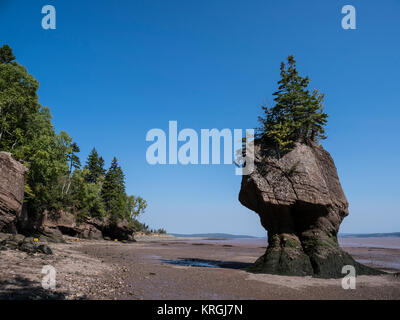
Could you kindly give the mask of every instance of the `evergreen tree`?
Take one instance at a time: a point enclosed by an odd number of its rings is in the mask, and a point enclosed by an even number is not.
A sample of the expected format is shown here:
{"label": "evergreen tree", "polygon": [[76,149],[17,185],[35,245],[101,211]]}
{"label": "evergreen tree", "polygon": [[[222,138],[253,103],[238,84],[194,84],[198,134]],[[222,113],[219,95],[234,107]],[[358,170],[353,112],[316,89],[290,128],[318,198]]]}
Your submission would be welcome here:
{"label": "evergreen tree", "polygon": [[85,168],[82,170],[78,169],[73,172],[70,196],[70,204],[74,209],[77,213],[77,217],[79,222],[83,221],[85,217],[95,217],[100,218],[104,217],[105,213],[104,203],[101,194],[101,190],[103,182],[103,178],[101,177],[99,178],[97,183],[88,183],[84,180],[87,174],[87,169]]}
{"label": "evergreen tree", "polygon": [[99,178],[100,177],[105,175],[104,162],[103,158],[99,156],[95,148],[93,148],[89,156],[88,157],[87,162],[85,167],[87,170],[87,175],[85,178],[86,182],[93,183],[97,183],[97,182]]}
{"label": "evergreen tree", "polygon": [[3,45],[0,49],[0,64],[6,64],[11,62],[17,58],[13,55],[12,49],[7,45]]}
{"label": "evergreen tree", "polygon": [[316,141],[326,138],[324,128],[327,121],[327,114],[323,112],[323,102],[324,95],[315,90],[311,94],[308,87],[310,81],[308,77],[301,77],[296,68],[296,62],[293,56],[287,57],[287,68],[284,62],[281,63],[280,72],[281,79],[278,82],[279,86],[278,91],[273,94],[275,96],[274,101],[277,103],[272,108],[264,107],[265,117],[259,119],[262,125],[258,134],[262,138],[269,143],[275,143],[280,150],[290,150],[294,142],[303,142]]}
{"label": "evergreen tree", "polygon": [[41,106],[38,101],[37,91],[39,84],[33,76],[28,73],[25,67],[18,64],[10,47],[6,45],[0,48],[0,151],[11,152],[14,158],[21,161],[28,169],[26,174],[25,197],[24,201],[29,217],[40,219],[43,212],[47,211],[54,212],[65,210],[74,212],[80,221],[89,216],[101,218],[107,216],[114,220],[127,219],[140,229],[145,227],[133,218],[143,212],[146,206],[146,201],[141,198],[130,197],[129,202],[125,190],[124,175],[115,157],[106,175],[103,158],[99,156],[95,148],[90,153],[85,168],[80,169],[81,164],[78,155],[80,151],[78,146],[66,132],[56,133],[52,124],[52,117],[49,108]]}
{"label": "evergreen tree", "polygon": [[12,152],[17,148],[21,147],[25,138],[26,131],[30,128],[34,119],[40,112],[41,107],[38,101],[37,91],[39,84],[32,75],[28,74],[27,70],[22,66],[15,62],[9,63],[10,59],[13,57],[11,49],[6,45],[0,48],[0,150]]}
{"label": "evergreen tree", "polygon": [[29,170],[26,174],[25,201],[29,215],[39,218],[43,211],[58,208],[62,205],[62,192],[63,180],[68,174],[67,144],[72,140],[65,132],[57,135],[51,122],[50,108],[41,106],[38,101],[37,91],[39,84],[27,70],[16,62],[11,61],[15,59],[10,48],[6,45],[0,48],[0,150],[11,152],[15,158],[22,161]]}
{"label": "evergreen tree", "polygon": [[106,212],[114,221],[125,218],[126,206],[126,199],[127,197],[125,191],[124,175],[121,168],[118,164],[118,160],[114,157],[112,161],[111,165],[105,176],[104,181],[102,188],[102,196],[105,206]]}

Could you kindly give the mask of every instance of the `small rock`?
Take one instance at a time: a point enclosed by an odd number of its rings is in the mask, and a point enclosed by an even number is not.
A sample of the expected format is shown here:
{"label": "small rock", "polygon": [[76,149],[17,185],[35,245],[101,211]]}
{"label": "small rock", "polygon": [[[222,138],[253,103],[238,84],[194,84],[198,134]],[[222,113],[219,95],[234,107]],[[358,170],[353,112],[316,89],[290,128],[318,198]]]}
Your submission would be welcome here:
{"label": "small rock", "polygon": [[18,247],[18,243],[15,241],[11,240],[7,240],[5,244],[7,248],[13,249],[17,249]]}
{"label": "small rock", "polygon": [[14,234],[13,236],[12,234],[11,240],[12,240],[19,244],[23,243],[23,242],[25,238],[26,237],[20,234]]}
{"label": "small rock", "polygon": [[3,243],[10,239],[11,235],[12,236],[11,234],[3,233],[0,232],[0,243]]}
{"label": "small rock", "polygon": [[53,253],[51,249],[47,245],[43,244],[41,245],[40,245],[37,247],[38,251],[43,253],[46,254],[51,254]]}
{"label": "small rock", "polygon": [[33,253],[37,252],[38,248],[33,244],[28,242],[25,242],[20,245],[19,250],[29,253]]}
{"label": "small rock", "polygon": [[25,240],[24,238],[23,243],[34,243],[34,238],[32,237],[25,237]]}

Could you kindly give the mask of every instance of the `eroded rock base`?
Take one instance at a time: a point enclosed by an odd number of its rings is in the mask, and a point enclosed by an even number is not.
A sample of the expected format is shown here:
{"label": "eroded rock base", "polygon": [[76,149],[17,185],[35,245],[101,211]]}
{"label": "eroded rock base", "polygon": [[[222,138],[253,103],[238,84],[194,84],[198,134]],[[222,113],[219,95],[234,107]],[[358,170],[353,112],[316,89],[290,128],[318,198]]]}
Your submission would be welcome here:
{"label": "eroded rock base", "polygon": [[343,266],[350,265],[355,267],[356,275],[377,275],[384,274],[385,272],[368,267],[357,262],[347,253],[340,248],[336,237],[324,234],[316,236],[310,236],[310,234],[305,233],[299,237],[293,234],[282,234],[272,236],[269,240],[269,245],[264,255],[260,257],[248,271],[255,273],[263,273],[294,276],[310,276],[321,278],[343,278],[347,273],[342,273]]}

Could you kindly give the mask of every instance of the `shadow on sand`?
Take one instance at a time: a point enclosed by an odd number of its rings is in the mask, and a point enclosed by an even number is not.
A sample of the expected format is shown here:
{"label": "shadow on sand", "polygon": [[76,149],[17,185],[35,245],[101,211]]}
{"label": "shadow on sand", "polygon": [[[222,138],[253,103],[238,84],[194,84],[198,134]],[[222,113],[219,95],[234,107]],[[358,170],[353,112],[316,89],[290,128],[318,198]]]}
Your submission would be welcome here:
{"label": "shadow on sand", "polygon": [[245,270],[253,264],[248,263],[229,261],[207,260],[203,259],[189,258],[179,258],[176,260],[172,260],[164,259],[160,260],[164,263],[181,266],[201,267],[216,268],[237,269],[241,270]]}
{"label": "shadow on sand", "polygon": [[62,292],[53,292],[50,290],[46,290],[42,288],[41,283],[34,281],[21,277],[17,277],[9,280],[0,281],[0,300],[62,300],[66,298],[66,294]]}

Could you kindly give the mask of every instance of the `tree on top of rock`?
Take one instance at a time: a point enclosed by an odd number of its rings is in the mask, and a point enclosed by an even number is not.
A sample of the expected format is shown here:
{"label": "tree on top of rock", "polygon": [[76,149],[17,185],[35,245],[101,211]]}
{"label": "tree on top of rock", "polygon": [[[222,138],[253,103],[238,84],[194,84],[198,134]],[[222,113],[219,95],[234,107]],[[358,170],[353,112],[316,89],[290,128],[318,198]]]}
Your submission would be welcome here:
{"label": "tree on top of rock", "polygon": [[89,156],[88,157],[87,162],[85,167],[88,171],[87,176],[86,174],[85,180],[90,183],[97,183],[97,182],[99,178],[100,177],[105,175],[104,162],[103,158],[99,156],[95,148],[93,148]]}
{"label": "tree on top of rock", "polygon": [[258,136],[268,143],[273,143],[281,150],[290,150],[295,142],[301,142],[306,143],[312,141],[316,142],[320,139],[326,139],[324,127],[327,122],[327,114],[323,112],[323,102],[324,95],[315,90],[311,93],[308,89],[310,79],[307,77],[301,77],[296,68],[296,61],[292,55],[287,58],[287,65],[282,61],[280,71],[281,78],[278,82],[279,86],[278,91],[274,93],[276,105],[270,108],[263,106],[265,117],[260,117],[259,120],[263,126],[258,131]]}

